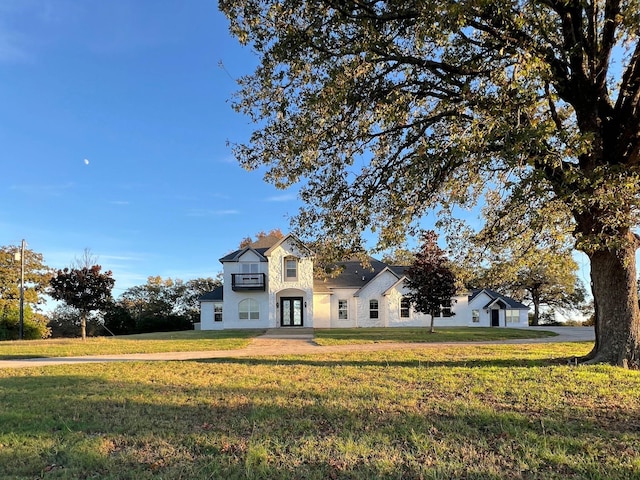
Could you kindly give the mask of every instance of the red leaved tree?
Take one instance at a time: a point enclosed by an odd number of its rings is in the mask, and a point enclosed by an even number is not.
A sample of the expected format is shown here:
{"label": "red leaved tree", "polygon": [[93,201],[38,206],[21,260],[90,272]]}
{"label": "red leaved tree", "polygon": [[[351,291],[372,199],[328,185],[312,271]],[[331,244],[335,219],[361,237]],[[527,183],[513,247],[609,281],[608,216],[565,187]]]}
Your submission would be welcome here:
{"label": "red leaved tree", "polygon": [[54,299],[63,301],[68,305],[78,309],[81,313],[81,331],[82,339],[86,340],[86,322],[88,314],[92,311],[106,308],[112,301],[111,292],[115,282],[111,271],[101,272],[101,265],[93,265],[59,270],[50,281],[50,294]]}
{"label": "red leaved tree", "polygon": [[431,315],[431,332],[434,333],[434,317],[440,313],[442,308],[451,305],[451,299],[456,293],[456,282],[455,275],[451,269],[445,251],[438,246],[437,242],[438,236],[435,232],[430,230],[422,234],[422,246],[415,256],[414,262],[407,270],[407,285],[410,290],[409,298],[412,304],[417,311]]}

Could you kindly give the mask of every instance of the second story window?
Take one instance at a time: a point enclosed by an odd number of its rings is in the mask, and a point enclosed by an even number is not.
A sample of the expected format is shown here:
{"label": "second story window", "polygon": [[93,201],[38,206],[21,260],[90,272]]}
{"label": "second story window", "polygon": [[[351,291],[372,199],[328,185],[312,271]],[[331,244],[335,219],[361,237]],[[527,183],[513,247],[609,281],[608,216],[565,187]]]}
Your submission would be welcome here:
{"label": "second story window", "polygon": [[249,274],[258,273],[259,271],[259,263],[241,263],[241,273],[244,274]]}
{"label": "second story window", "polygon": [[284,261],[285,277],[285,281],[296,281],[298,276],[297,271],[298,273],[298,259],[294,257],[286,257]]}

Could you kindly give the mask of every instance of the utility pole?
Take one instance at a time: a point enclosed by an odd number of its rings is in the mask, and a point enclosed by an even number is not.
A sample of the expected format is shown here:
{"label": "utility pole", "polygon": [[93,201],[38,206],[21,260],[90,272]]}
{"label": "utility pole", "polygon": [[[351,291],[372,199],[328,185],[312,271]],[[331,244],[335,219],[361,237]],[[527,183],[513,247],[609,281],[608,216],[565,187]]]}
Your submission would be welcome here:
{"label": "utility pole", "polygon": [[20,255],[21,268],[20,283],[20,294],[19,317],[19,339],[23,341],[24,335],[24,280],[25,258],[24,252],[25,250],[25,241],[23,238],[19,255]]}

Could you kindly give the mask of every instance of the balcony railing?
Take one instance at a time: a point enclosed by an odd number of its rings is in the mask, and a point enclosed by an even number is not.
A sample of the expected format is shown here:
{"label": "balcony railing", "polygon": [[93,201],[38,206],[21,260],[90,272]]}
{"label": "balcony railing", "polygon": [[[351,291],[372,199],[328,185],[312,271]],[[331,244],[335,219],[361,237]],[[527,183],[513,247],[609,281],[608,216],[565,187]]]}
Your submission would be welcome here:
{"label": "balcony railing", "polygon": [[265,282],[265,273],[253,273],[251,274],[232,274],[232,291],[252,290],[256,290],[265,291],[266,287]]}

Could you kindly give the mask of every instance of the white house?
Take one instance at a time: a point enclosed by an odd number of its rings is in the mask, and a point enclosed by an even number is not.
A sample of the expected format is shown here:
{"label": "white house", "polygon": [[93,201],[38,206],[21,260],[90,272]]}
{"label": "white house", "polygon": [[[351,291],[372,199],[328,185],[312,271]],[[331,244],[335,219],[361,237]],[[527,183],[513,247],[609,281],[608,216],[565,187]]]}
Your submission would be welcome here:
{"label": "white house", "polygon": [[[297,327],[330,328],[421,326],[429,326],[431,317],[417,312],[408,303],[404,272],[405,267],[388,265],[372,258],[369,265],[364,268],[359,260],[341,262],[341,273],[335,278],[323,279],[313,278],[313,252],[292,234],[280,239],[269,237],[225,256],[219,260],[223,265],[223,286],[200,297],[201,313],[200,330],[251,328],[282,328]],[[514,300],[487,289],[461,293],[453,298],[450,307],[444,307],[434,322],[436,326],[465,326],[528,327],[528,307]]]}

